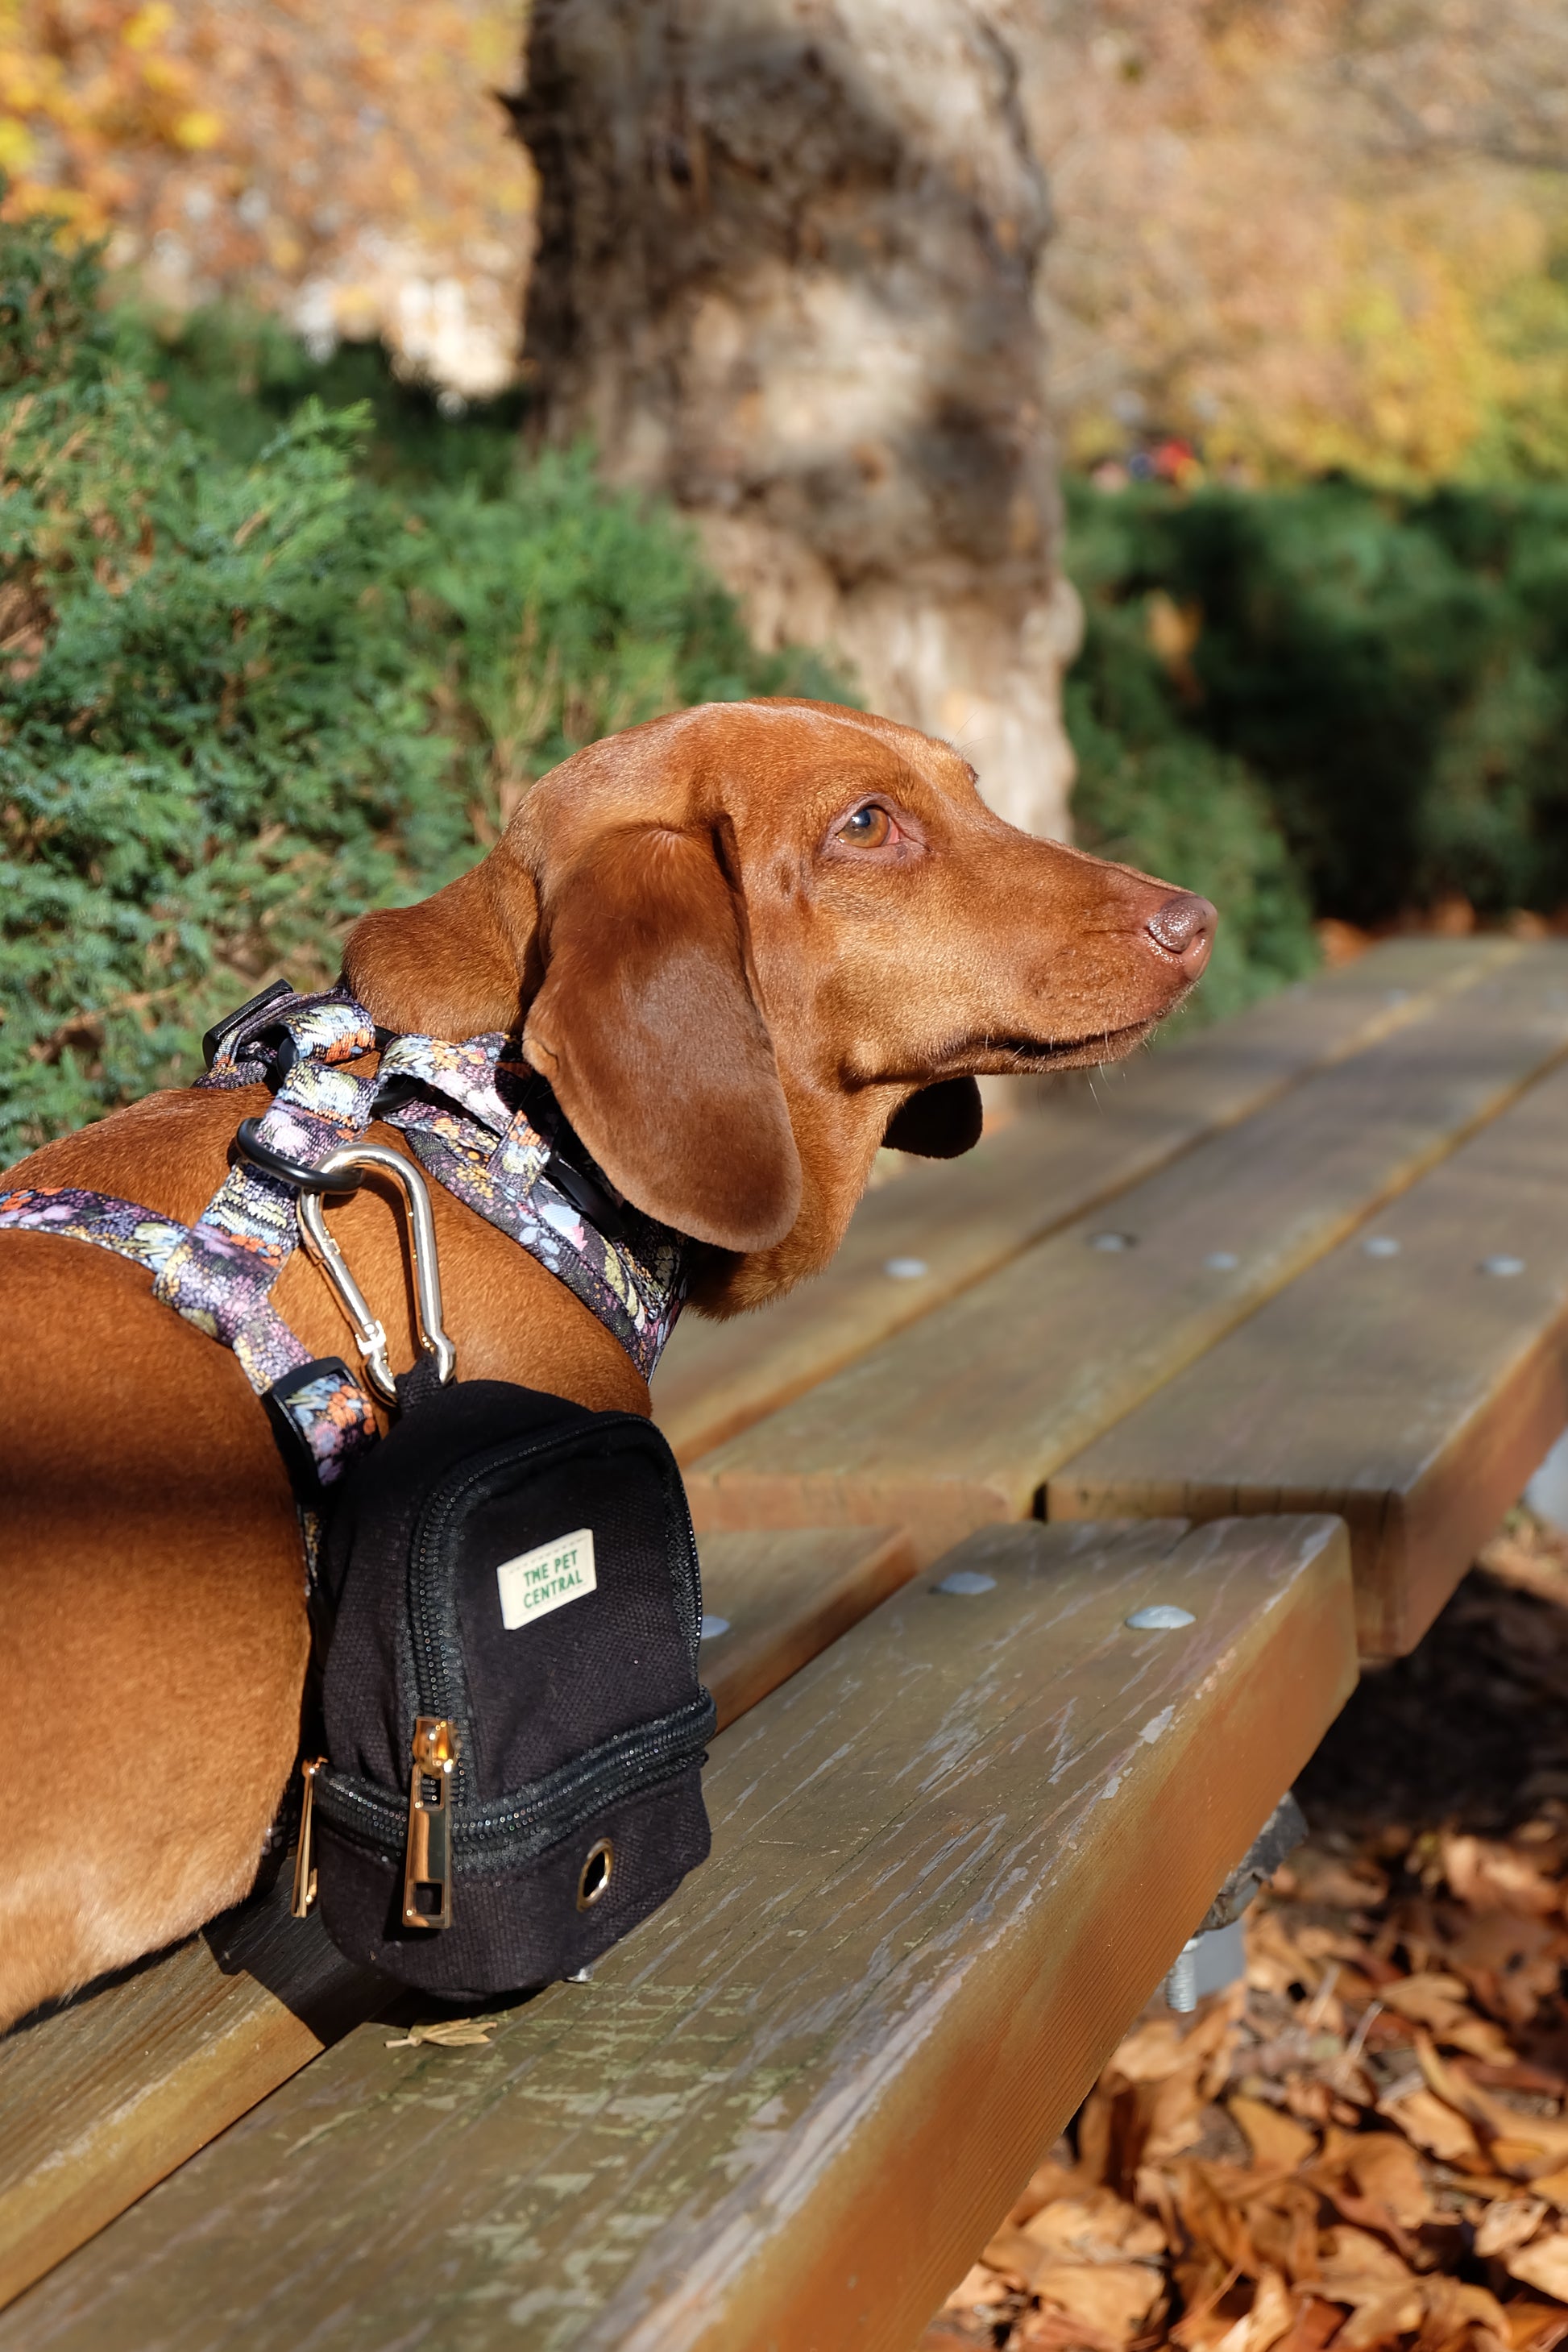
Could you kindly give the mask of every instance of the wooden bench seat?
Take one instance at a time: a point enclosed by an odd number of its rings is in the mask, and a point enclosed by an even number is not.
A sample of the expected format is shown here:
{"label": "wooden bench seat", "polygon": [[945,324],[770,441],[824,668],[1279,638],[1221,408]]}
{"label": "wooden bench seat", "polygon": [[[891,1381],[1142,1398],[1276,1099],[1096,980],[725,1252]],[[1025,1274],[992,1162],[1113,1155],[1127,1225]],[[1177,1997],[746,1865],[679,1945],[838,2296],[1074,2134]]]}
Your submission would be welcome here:
{"label": "wooden bench seat", "polygon": [[1414,1646],[1568,1420],[1568,1071],[1556,1070],[1376,1219],[1051,1478],[1047,1496],[1050,1518],[1182,1511],[1195,1517],[1321,1507],[1342,1514],[1352,1529],[1361,1648],[1370,1658],[1401,1654]]}
{"label": "wooden bench seat", "polygon": [[[1057,1088],[964,1161],[916,1168],[865,1202],[836,1269],[759,1318],[682,1327],[655,1387],[656,1409],[688,1465],[712,1630],[702,1661],[724,1725],[709,1777],[716,1859],[595,1974],[507,2014],[493,2051],[386,2050],[385,1985],[347,1966],[277,1895],[0,2045],[0,2300],[37,2282],[0,2323],[0,2345],[379,2347],[403,2338],[576,2349],[872,2346],[907,2352],[1342,1700],[1354,1667],[1348,1542],[1339,1523],[1268,1514],[1342,1507],[1352,1523],[1362,1637],[1376,1654],[1407,1644],[1568,1414],[1568,1229],[1556,1209],[1568,1105],[1568,947],[1405,940],[1096,1084]],[[1141,1598],[1184,1600],[1197,1622],[1179,1633],[1133,1635],[1123,1620]],[[932,1590],[953,1569],[994,1581],[970,1593]],[[1481,1257],[1523,1259],[1519,1275],[1475,1273]],[[1398,1252],[1368,1259],[1361,1237],[1398,1239]]]}
{"label": "wooden bench seat", "polygon": [[[714,1859],[580,1985],[564,1985],[502,2015],[492,2049],[388,2048],[388,2027],[363,2025],[80,2250],[0,2318],[0,2351],[374,2352],[398,2343],[571,2352],[908,2352],[1349,1692],[1355,1673],[1345,1531],[1321,1519],[992,1529],[890,1598],[717,1739],[708,1777]],[[1127,1616],[1156,1600],[1192,1612],[1180,1631],[1134,1632]]]}
{"label": "wooden bench seat", "polygon": [[[683,1464],[715,1447],[996,1269],[1067,1222],[1110,1200],[1206,1136],[1236,1125],[1304,1076],[1405,1026],[1436,1003],[1519,957],[1515,944],[1496,938],[1396,940],[1349,965],[1279,993],[1228,1022],[1111,1070],[1050,1082],[1032,1109],[955,1163],[906,1162],[898,1181],[867,1195],[831,1267],[763,1311],[719,1324],[689,1316],[678,1328],[653,1382],[654,1412]],[[926,1271],[889,1276],[889,1264]]]}
{"label": "wooden bench seat", "polygon": [[[282,1880],[265,1899],[247,1906],[167,1955],[0,2041],[0,2304],[5,2303],[388,1998],[385,1983],[342,1959],[314,1920],[293,1922]],[[702,1539],[700,1549],[706,1612],[727,1629],[703,1644],[701,1668],[723,1726],[732,1722],[906,1580],[916,1563],[900,1530],[833,1530]]]}
{"label": "wooden bench seat", "polygon": [[1524,949],[1420,1009],[1396,1030],[1310,1074],[1237,1126],[1209,1137],[1103,1208],[1078,1219],[688,1469],[688,1487],[700,1528],[906,1523],[928,1560],[975,1526],[1027,1516],[1052,1475],[1505,1108],[1568,1050],[1568,944],[1550,942]]}

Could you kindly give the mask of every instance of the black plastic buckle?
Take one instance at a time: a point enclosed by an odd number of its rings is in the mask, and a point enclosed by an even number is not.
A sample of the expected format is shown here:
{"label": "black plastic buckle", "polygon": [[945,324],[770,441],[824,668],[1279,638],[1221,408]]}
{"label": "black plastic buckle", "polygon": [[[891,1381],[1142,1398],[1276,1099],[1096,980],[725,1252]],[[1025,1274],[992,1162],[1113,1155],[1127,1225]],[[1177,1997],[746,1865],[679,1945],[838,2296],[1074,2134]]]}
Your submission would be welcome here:
{"label": "black plastic buckle", "polygon": [[627,1229],[625,1214],[605,1189],[588,1174],[568,1160],[556,1148],[546,1160],[542,1173],[606,1240],[616,1242],[626,1239]]}
{"label": "black plastic buckle", "polygon": [[230,1035],[254,1013],[282,998],[291,998],[296,992],[289,982],[280,979],[271,983],[205,1032],[202,1040],[202,1048],[205,1068],[211,1069]]}

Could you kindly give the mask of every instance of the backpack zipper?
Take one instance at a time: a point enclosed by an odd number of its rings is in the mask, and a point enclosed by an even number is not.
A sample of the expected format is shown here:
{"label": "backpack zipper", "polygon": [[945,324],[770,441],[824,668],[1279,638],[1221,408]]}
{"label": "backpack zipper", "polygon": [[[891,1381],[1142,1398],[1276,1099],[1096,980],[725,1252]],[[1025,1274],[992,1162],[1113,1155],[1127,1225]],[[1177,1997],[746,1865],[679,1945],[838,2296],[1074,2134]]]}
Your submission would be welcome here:
{"label": "backpack zipper", "polygon": [[[700,1755],[712,1736],[716,1709],[705,1690],[698,1698],[657,1721],[615,1736],[513,1796],[466,1813],[461,1824],[462,1863],[504,1868],[531,1860],[607,1806],[658,1784]],[[406,1864],[408,1813],[376,1785],[353,1775],[321,1768],[314,1778],[315,1803],[323,1818],[386,1861]],[[448,1870],[456,1861],[456,1822],[447,1852]]]}
{"label": "backpack zipper", "polygon": [[413,1741],[402,1912],[403,1925],[434,1930],[449,1927],[452,1916],[451,1792],[459,1752],[456,1731],[449,1720],[419,1717]]}

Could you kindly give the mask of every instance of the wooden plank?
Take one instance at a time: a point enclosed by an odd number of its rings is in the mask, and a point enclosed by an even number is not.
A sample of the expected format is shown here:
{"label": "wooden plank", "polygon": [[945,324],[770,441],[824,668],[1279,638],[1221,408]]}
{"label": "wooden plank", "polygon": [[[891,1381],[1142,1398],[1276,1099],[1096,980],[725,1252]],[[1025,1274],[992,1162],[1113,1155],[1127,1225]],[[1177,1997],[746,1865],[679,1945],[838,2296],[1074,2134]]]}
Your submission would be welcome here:
{"label": "wooden plank", "polygon": [[[1556,1071],[1376,1220],[1371,1233],[1341,1247],[1050,1479],[1047,1508],[1051,1518],[1183,1510],[1203,1518],[1241,1511],[1334,1509],[1351,1523],[1361,1645],[1370,1658],[1402,1654],[1414,1646],[1568,1419],[1568,1072]],[[1397,1255],[1368,1255],[1363,1241],[1397,1244]]]}
{"label": "wooden plank", "polygon": [[[863,1200],[837,1256],[826,1272],[763,1311],[721,1323],[689,1316],[678,1327],[653,1382],[654,1413],[683,1463],[716,1446],[990,1273],[1066,1222],[1136,1182],[1198,1139],[1252,1113],[1306,1074],[1367,1045],[1519,953],[1512,942],[1495,939],[1393,940],[1350,965],[1284,992],[1227,1023],[1105,1072],[1049,1082],[1038,1105],[953,1164],[909,1163],[900,1177]],[[888,1264],[923,1264],[924,1275],[889,1276]]]}
{"label": "wooden plank", "polygon": [[[702,1528],[905,1523],[928,1560],[974,1526],[1028,1515],[1047,1477],[1446,1155],[1568,1048],[1568,943],[1542,943],[1352,1056],[1310,1076],[1240,1125],[1202,1143],[1103,1210],[1075,1223],[688,1470],[692,1512]],[[1109,1229],[1130,1245],[1112,1251],[1090,1245]]]}
{"label": "wooden plank", "polygon": [[386,1995],[384,1984],[342,1959],[314,1922],[292,1922],[281,1884],[258,1903],[229,1916],[169,1954],[16,2030],[0,2043],[0,2300],[9,2300],[369,2012]]}
{"label": "wooden plank", "polygon": [[[393,1995],[382,1979],[348,1965],[328,1942],[317,1920],[292,1921],[282,1880],[264,1898],[226,1917],[171,1953],[19,2029],[0,2042],[0,2302],[8,2301]],[[704,1538],[700,1546],[706,1610],[729,1621],[728,1632],[703,1646],[701,1668],[727,1725],[796,1671],[913,1573],[914,1559],[902,1531],[858,1529]]]}
{"label": "wooden plank", "polygon": [[705,1622],[723,1625],[722,1633],[705,1633],[700,1654],[700,1674],[715,1702],[721,1731],[824,1650],[916,1572],[915,1552],[904,1529],[858,1529],[716,1534],[700,1538]]}
{"label": "wooden plank", "polygon": [[[707,1781],[716,1843],[710,1865],[579,1986],[563,1986],[504,2015],[490,2050],[388,2049],[384,2029],[359,2030],[121,2220],[0,2320],[0,2352],[377,2352],[389,2344],[521,2345],[539,2352],[902,2352],[982,2242],[1348,1693],[1354,1677],[1345,1534],[1334,1520],[1102,1529],[1029,1526],[986,1531],[952,1562],[994,1582],[968,1595],[908,1585],[716,1742]],[[1190,1609],[1196,1622],[1176,1633],[1133,1633],[1127,1614],[1156,1598]]]}

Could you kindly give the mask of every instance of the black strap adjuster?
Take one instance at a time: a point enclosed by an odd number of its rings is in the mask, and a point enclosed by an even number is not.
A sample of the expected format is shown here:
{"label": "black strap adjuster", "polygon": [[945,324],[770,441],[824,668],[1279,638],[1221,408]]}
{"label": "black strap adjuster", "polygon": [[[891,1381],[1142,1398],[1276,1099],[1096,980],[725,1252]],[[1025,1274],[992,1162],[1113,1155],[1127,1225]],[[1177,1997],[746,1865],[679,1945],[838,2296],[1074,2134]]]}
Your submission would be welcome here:
{"label": "black strap adjuster", "polygon": [[230,1038],[257,1013],[284,998],[292,998],[296,992],[289,981],[280,979],[272,982],[205,1032],[201,1042],[205,1066],[210,1071]]}

